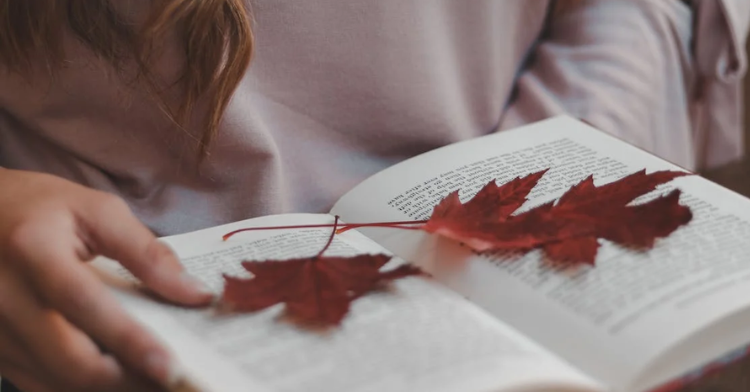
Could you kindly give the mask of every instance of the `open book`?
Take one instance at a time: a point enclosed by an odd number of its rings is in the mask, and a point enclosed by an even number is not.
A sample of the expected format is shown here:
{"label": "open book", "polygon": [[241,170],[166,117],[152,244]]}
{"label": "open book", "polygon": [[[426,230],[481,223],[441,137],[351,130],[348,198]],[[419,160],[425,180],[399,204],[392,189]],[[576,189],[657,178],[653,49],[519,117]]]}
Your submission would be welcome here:
{"label": "open book", "polygon": [[[743,347],[750,341],[750,201],[698,176],[680,177],[654,192],[664,192],[676,186],[682,190],[681,202],[692,208],[695,218],[647,252],[632,252],[602,239],[596,266],[565,273],[545,267],[536,251],[514,260],[478,255],[457,243],[421,232],[380,228],[366,228],[337,235],[327,255],[386,252],[398,256],[390,263],[411,262],[428,272],[432,277],[410,277],[394,282],[392,291],[370,294],[356,300],[341,327],[324,334],[309,332],[279,320],[280,305],[254,314],[218,315],[210,309],[185,309],[156,302],[130,288],[128,275],[108,259],[97,260],[94,266],[111,278],[114,291],[123,305],[174,352],[194,388],[208,392],[275,391],[376,392],[387,391],[474,392],[608,391],[639,392],[663,390],[677,379]],[[327,240],[331,229],[305,229],[244,232],[222,242],[223,233],[254,226],[331,223],[335,213],[345,222],[369,222],[426,219],[439,199],[458,188],[464,201],[492,178],[500,182],[551,167],[531,194],[525,209],[554,199],[592,172],[598,186],[638,170],[681,169],[569,117],[558,117],[527,126],[444,147],[410,159],[374,175],[343,196],[328,214],[289,214],[257,218],[163,239],[173,247],[189,271],[220,292],[223,285],[222,273],[247,277],[240,261],[314,256]]]}

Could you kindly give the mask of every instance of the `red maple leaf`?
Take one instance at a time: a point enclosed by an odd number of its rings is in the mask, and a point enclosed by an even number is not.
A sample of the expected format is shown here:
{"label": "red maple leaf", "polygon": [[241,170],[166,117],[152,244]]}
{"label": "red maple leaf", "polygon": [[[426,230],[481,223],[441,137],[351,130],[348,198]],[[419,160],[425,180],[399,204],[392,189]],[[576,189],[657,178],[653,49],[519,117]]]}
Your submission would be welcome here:
{"label": "red maple leaf", "polygon": [[327,250],[333,239],[338,221],[337,217],[328,242],[318,254],[311,257],[286,260],[246,261],[242,263],[243,267],[255,276],[249,279],[243,279],[224,275],[225,285],[221,300],[223,308],[233,311],[251,312],[261,310],[283,302],[289,319],[302,324],[321,326],[329,326],[339,324],[350,308],[350,303],[358,297],[381,287],[386,283],[399,278],[421,274],[419,269],[410,265],[403,265],[388,271],[380,270],[392,257],[382,254],[367,254],[348,257],[322,257],[323,253]]}
{"label": "red maple leaf", "polygon": [[606,185],[595,187],[592,175],[571,188],[555,203],[548,203],[516,215],[511,214],[525,202],[528,194],[546,171],[534,173],[522,178],[517,178],[501,186],[491,182],[466,203],[461,203],[455,191],[437,205],[423,230],[457,240],[478,251],[509,251],[524,252],[541,247],[552,262],[581,262],[593,264],[599,247],[598,238],[603,238],[628,247],[639,249],[652,248],[657,238],[666,236],[692,219],[690,208],[679,204],[680,191],[676,190],[642,204],[630,205],[633,200],[656,189],[656,187],[688,173],[672,171],[661,171],[649,174],[642,170]]}

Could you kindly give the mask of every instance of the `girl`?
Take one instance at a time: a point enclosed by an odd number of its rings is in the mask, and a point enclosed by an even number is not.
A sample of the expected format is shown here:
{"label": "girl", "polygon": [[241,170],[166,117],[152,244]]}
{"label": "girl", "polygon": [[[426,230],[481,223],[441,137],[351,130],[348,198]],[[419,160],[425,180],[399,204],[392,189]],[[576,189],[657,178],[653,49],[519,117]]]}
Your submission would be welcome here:
{"label": "girl", "polygon": [[739,81],[745,70],[744,40],[750,18],[750,2],[739,0],[707,0],[691,3],[679,0],[578,0],[559,2],[544,0],[376,0],[203,0],[64,0],[50,1],[0,0],[0,167],[0,281],[0,373],[27,392],[108,390],[157,390],[180,379],[166,351],[120,309],[101,283],[81,264],[99,254],[118,260],[161,296],[187,306],[209,303],[213,295],[182,271],[176,257],[154,238],[261,215],[293,211],[324,211],[342,193],[371,174],[408,157],[447,144],[563,113],[582,118],[599,128],[693,170],[720,164],[741,155]]}

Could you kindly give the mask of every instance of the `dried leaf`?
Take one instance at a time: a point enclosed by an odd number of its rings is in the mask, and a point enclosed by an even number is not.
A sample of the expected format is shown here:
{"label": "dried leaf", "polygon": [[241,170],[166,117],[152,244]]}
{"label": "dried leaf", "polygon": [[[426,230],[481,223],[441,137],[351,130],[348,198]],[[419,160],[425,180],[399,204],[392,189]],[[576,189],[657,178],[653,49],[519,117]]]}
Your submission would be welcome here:
{"label": "dried leaf", "polygon": [[[466,203],[461,203],[458,190],[451,193],[440,202],[434,209],[430,218],[421,229],[465,242],[471,245],[473,238],[467,238],[466,232],[476,233],[483,230],[484,226],[488,221],[494,223],[504,221],[516,210],[522,206],[530,192],[536,185],[547,170],[543,170],[523,177],[519,177],[499,187],[494,180],[487,184],[470,200]],[[480,243],[476,243],[475,248],[484,248]]]}
{"label": "dried leaf", "polygon": [[242,263],[243,267],[255,276],[249,279],[225,276],[225,288],[221,299],[223,308],[232,311],[251,312],[261,310],[277,304],[285,304],[286,312],[290,319],[303,324],[322,326],[338,325],[349,310],[350,303],[358,297],[379,288],[386,283],[399,278],[421,274],[420,270],[410,265],[403,265],[388,271],[380,270],[392,257],[381,254],[346,257],[325,257],[321,255],[330,246],[330,241],[321,252],[312,257],[286,260],[246,261]]}
{"label": "dried leaf", "polygon": [[[461,204],[456,193],[450,195],[435,207],[433,214],[423,228],[426,231],[457,240],[478,251],[503,251],[525,252],[535,248],[542,248],[551,261],[561,263],[580,262],[594,264],[599,244],[597,238],[603,238],[632,248],[643,249],[651,248],[657,238],[667,236],[692,219],[690,208],[679,204],[679,189],[639,205],[629,205],[633,200],[656,189],[656,187],[688,173],[672,171],[661,171],[649,174],[643,170],[602,186],[595,186],[592,175],[574,186],[555,203],[548,203],[513,216],[507,209],[511,206],[520,207],[531,190],[544,172],[538,172],[523,178],[518,178],[502,186],[488,185],[466,204]],[[509,201],[497,201],[501,189],[514,189]],[[517,199],[520,194],[524,200]]]}

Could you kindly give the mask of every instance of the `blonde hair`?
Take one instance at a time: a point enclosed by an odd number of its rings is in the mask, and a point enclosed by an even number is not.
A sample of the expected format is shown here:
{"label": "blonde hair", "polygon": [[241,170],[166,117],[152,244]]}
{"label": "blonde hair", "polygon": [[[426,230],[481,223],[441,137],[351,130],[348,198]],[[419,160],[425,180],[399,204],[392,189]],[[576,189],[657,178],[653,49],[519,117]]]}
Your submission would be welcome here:
{"label": "blonde hair", "polygon": [[[119,70],[125,61],[133,61],[137,66],[138,76],[168,118],[183,129],[197,100],[202,97],[208,100],[209,111],[202,126],[205,130],[199,141],[199,153],[202,158],[208,153],[208,148],[216,133],[224,112],[235,89],[243,77],[251,59],[253,48],[253,38],[248,10],[243,0],[153,0],[145,23],[136,24],[123,18],[115,9],[110,0],[0,0],[0,64],[12,72],[23,74],[30,72],[32,63],[41,58],[52,76],[66,58],[62,50],[62,31],[69,28],[93,52]],[[175,30],[180,39],[185,59],[183,71],[179,78],[184,96],[178,108],[171,108],[158,85],[151,68],[160,38]]]}

